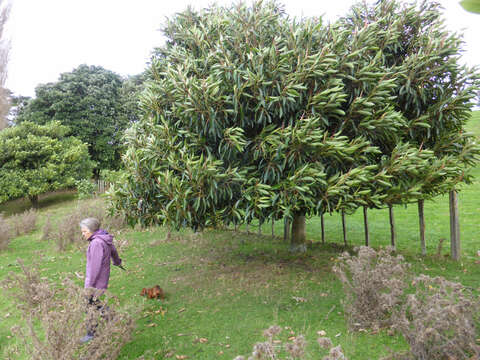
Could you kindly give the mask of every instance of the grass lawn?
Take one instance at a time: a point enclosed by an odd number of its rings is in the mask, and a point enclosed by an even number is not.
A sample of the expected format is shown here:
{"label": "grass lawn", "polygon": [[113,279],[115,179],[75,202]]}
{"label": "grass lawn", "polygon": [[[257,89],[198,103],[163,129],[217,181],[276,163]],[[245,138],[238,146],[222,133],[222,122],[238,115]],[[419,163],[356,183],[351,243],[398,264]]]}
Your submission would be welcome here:
{"label": "grass lawn", "polygon": [[[207,231],[199,236],[186,231],[175,234],[167,241],[164,228],[155,228],[144,231],[133,230],[116,235],[120,244],[120,253],[127,271],[113,269],[109,289],[122,303],[141,309],[133,339],[122,351],[120,359],[136,359],[145,354],[145,359],[160,359],[185,355],[190,359],[232,359],[237,355],[250,354],[254,342],[263,341],[262,331],[276,323],[284,328],[280,338],[285,339],[295,334],[304,334],[309,344],[307,359],[319,359],[323,354],[316,342],[317,332],[324,329],[335,344],[341,344],[349,360],[377,359],[391,350],[406,349],[406,342],[399,336],[389,336],[385,330],[375,333],[353,333],[348,331],[342,305],[343,291],[331,270],[335,257],[344,249],[340,216],[325,216],[326,244],[320,244],[320,222],[318,218],[309,219],[307,226],[308,238],[313,241],[306,254],[294,257],[280,237],[272,238],[270,226],[265,224],[262,234],[227,231]],[[480,206],[480,184],[476,182],[461,189],[459,200],[462,249],[462,261],[454,262],[449,259],[449,227],[448,198],[441,198],[425,203],[427,249],[428,257],[419,256],[418,218],[416,205],[395,208],[398,248],[411,264],[414,272],[432,275],[441,275],[477,289],[480,270],[476,254],[480,247],[477,237],[476,223]],[[75,205],[75,200],[60,198],[40,210],[40,219],[37,231],[14,239],[7,250],[0,254],[0,280],[9,271],[19,271],[14,262],[20,257],[28,264],[35,260],[41,264],[42,276],[55,280],[63,278],[65,274],[82,273],[85,267],[85,244],[62,253],[57,252],[53,243],[40,240],[42,225],[47,215],[60,218]],[[10,299],[0,295],[0,356],[7,347],[20,343],[11,335],[10,328],[20,321],[15,305]],[[371,246],[389,245],[390,237],[387,210],[371,210],[369,216]],[[347,216],[348,242],[350,246],[361,245],[364,241],[362,211]],[[159,284],[167,293],[166,301],[148,300],[139,295],[141,288]],[[469,125],[470,130],[480,136],[480,112],[476,112]],[[0,207],[0,211],[17,212],[12,204]],[[442,238],[446,239],[441,254],[437,255],[438,242]],[[275,228],[276,235],[281,235],[282,224],[278,223]],[[480,169],[475,169],[476,178],[480,178]]]}

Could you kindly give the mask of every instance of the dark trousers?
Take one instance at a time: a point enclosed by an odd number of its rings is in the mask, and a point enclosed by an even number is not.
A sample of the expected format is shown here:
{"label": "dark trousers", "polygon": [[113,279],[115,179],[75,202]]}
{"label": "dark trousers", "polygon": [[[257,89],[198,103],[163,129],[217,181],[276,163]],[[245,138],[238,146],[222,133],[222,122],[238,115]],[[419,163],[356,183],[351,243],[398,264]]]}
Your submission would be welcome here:
{"label": "dark trousers", "polygon": [[109,321],[109,316],[110,308],[105,304],[98,299],[91,296],[86,299],[87,301],[87,334],[93,336],[95,335],[96,330],[98,326],[98,319],[99,317],[103,320]]}

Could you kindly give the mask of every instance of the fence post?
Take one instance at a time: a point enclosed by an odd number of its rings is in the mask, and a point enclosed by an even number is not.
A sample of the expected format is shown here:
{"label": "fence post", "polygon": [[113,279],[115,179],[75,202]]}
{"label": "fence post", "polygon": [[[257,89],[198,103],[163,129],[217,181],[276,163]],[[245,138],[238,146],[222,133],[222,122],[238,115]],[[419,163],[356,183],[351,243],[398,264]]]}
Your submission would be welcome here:
{"label": "fence post", "polygon": [[394,250],[396,250],[396,233],[394,215],[393,206],[390,204],[388,204],[389,212],[390,229],[391,235],[391,245]]}
{"label": "fence post", "polygon": [[289,238],[290,228],[290,222],[288,217],[285,217],[284,220],[284,240],[285,242],[289,241],[290,237]]}
{"label": "fence post", "polygon": [[322,213],[320,217],[321,219],[321,236],[322,244],[325,244],[325,234],[324,217],[324,213]]}
{"label": "fence post", "polygon": [[342,209],[341,214],[342,223],[343,233],[344,245],[347,246],[347,241],[346,226],[345,213]]}
{"label": "fence post", "polygon": [[456,190],[452,190],[449,194],[450,223],[450,231],[451,253],[451,258],[456,261],[460,260],[460,236],[459,221],[458,202],[458,198]]}
{"label": "fence post", "polygon": [[425,232],[425,228],[424,207],[424,200],[419,198],[418,203],[419,223],[420,232],[421,252],[422,256],[425,256],[426,254]]}
{"label": "fence post", "polygon": [[367,212],[368,210],[366,206],[363,206],[364,223],[365,237],[365,246],[369,247],[369,233],[368,220],[368,216]]}

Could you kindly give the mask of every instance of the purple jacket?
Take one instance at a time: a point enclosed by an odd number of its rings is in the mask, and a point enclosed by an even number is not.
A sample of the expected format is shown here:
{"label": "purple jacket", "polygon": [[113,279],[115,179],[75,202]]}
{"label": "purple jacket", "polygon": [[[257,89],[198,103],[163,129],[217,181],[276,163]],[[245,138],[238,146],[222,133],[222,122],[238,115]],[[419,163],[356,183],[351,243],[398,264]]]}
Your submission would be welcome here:
{"label": "purple jacket", "polygon": [[110,259],[112,259],[113,264],[117,266],[121,264],[121,260],[115,247],[113,244],[113,236],[104,230],[98,229],[88,240],[90,243],[87,250],[86,257],[87,257],[85,283],[85,288],[107,289],[110,275]]}

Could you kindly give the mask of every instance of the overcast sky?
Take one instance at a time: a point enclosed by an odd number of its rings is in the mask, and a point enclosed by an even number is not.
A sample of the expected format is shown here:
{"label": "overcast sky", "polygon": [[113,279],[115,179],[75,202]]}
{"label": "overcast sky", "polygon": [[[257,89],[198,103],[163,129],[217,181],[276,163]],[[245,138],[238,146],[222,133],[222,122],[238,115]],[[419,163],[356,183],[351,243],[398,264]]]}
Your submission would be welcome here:
{"label": "overcast sky", "polygon": [[[151,50],[155,47],[161,45],[163,40],[158,29],[166,17],[183,10],[190,4],[197,8],[206,7],[214,1],[208,0],[14,0],[7,31],[12,42],[6,87],[18,94],[34,97],[34,89],[38,84],[57,81],[60,73],[71,71],[80,64],[97,65],[113,71],[123,76],[137,74],[145,69]],[[439,0],[444,5],[448,28],[456,31],[464,29],[465,50],[464,62],[472,66],[480,63],[480,15],[468,13],[461,8],[458,0]],[[332,20],[345,13],[355,1],[351,0],[283,0],[287,13],[296,16],[309,16],[324,15],[327,19]],[[220,4],[230,4],[233,0],[216,0]]]}

